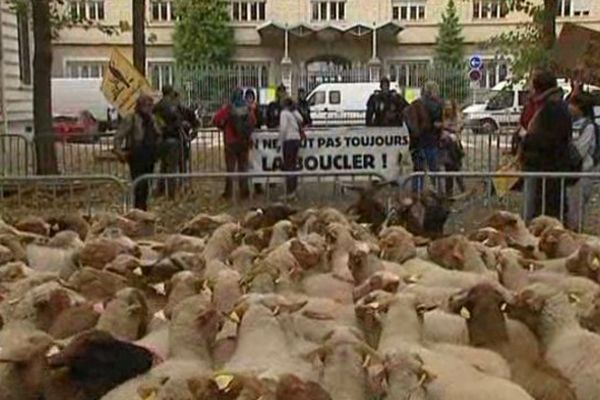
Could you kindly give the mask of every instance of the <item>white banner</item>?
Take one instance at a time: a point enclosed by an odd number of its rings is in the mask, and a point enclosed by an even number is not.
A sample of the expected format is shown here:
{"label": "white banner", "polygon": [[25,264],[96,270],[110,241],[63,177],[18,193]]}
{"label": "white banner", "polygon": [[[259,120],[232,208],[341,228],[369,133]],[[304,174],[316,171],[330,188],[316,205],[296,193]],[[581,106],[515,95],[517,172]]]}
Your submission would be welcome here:
{"label": "white banner", "polygon": [[[409,146],[409,136],[405,127],[383,128],[341,127],[327,130],[310,130],[306,132],[307,138],[302,144],[299,156],[298,170],[309,172],[334,172],[363,173],[370,172],[382,175],[387,179],[395,179],[404,172],[404,167],[410,166]],[[253,140],[253,150],[251,154],[251,171],[270,172],[281,171],[283,163],[282,155],[277,132],[255,132]]]}

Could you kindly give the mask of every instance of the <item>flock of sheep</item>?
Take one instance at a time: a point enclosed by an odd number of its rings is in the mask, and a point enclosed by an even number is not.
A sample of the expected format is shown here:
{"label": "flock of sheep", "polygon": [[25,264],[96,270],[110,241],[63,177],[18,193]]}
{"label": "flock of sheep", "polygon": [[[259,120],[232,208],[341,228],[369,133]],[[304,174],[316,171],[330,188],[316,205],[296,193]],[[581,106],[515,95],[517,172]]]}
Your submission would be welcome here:
{"label": "flock of sheep", "polygon": [[375,231],[333,208],[294,210],[279,204],[261,210],[252,210],[239,221],[228,215],[199,215],[174,234],[159,233],[154,215],[136,210],[125,215],[101,214],[89,220],[72,214],[48,219],[28,217],[12,225],[0,221],[0,400],[328,400],[473,400],[600,400],[600,280],[600,239],[569,232],[558,221],[542,216],[528,226],[516,215],[497,211],[474,232],[431,239],[417,236],[400,226],[381,226]]}

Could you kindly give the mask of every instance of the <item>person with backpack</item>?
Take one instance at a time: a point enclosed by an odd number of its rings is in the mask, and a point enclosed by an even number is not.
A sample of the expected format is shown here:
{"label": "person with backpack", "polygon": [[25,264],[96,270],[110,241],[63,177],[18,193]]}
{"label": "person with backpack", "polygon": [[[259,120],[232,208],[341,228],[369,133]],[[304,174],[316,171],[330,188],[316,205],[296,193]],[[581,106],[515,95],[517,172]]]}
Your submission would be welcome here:
{"label": "person with backpack", "polygon": [[266,125],[268,129],[276,129],[279,127],[280,119],[280,115],[282,111],[283,105],[284,100],[289,97],[288,95],[286,85],[282,84],[277,87],[275,100],[268,104],[267,111]]}
{"label": "person with backpack", "polygon": [[[581,171],[586,172],[597,171],[600,163],[600,130],[594,120],[594,99],[590,94],[583,92],[579,92],[570,97],[569,104],[569,110],[573,119],[573,145],[580,157]],[[570,229],[578,231],[582,223],[583,211],[590,198],[593,183],[590,179],[582,178],[577,181],[570,190],[568,198],[568,205],[567,225]]]}
{"label": "person with backpack", "polygon": [[[243,96],[243,91],[240,89],[235,89],[231,96],[230,102],[222,107],[213,117],[213,124],[219,128],[224,133],[225,153],[226,170],[230,173],[237,172],[242,173],[248,171],[249,155],[249,151],[251,143],[251,137],[256,121],[256,117],[250,110]],[[249,198],[248,178],[240,178],[239,183],[240,195],[242,199]],[[231,199],[233,192],[233,178],[227,178],[224,192],[222,198],[227,199]]]}

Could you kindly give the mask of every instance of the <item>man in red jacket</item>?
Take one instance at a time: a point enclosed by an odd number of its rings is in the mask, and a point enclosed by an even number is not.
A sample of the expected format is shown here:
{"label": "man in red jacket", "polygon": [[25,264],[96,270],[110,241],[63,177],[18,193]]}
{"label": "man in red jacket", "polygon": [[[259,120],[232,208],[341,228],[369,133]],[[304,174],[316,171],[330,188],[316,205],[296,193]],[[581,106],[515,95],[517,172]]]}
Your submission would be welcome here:
{"label": "man in red jacket", "polygon": [[[251,134],[256,122],[255,114],[251,112],[243,97],[242,89],[236,89],[232,95],[230,103],[223,106],[213,117],[213,124],[219,128],[224,133],[225,153],[226,171],[232,173],[236,171],[242,173],[248,171],[249,155],[249,151],[251,143]],[[249,197],[249,192],[248,179],[240,177],[239,182],[240,194],[241,198],[245,198]],[[227,178],[225,190],[222,197],[229,200],[232,196],[233,178]]]}

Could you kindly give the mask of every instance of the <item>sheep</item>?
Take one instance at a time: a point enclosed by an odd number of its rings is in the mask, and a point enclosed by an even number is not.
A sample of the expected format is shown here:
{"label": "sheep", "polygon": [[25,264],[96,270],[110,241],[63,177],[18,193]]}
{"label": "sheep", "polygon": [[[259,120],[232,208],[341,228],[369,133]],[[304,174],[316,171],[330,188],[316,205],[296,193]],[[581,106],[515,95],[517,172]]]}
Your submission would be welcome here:
{"label": "sheep", "polygon": [[51,237],[62,231],[72,231],[76,232],[82,241],[86,239],[90,230],[90,225],[83,217],[75,213],[67,213],[69,214],[51,216],[45,220],[50,225],[51,231]]}
{"label": "sheep", "polygon": [[[167,318],[170,318],[173,310],[177,305],[187,298],[200,294],[202,291],[204,282],[199,275],[191,271],[182,271],[174,275],[166,286],[166,293],[168,297],[167,304],[164,309],[164,313]],[[211,296],[207,298],[210,300]]]}
{"label": "sheep", "polygon": [[122,235],[117,231],[111,231],[107,234],[87,241],[82,249],[78,252],[78,260],[81,265],[85,267],[90,267],[98,269],[103,269],[105,265],[114,260],[120,254],[129,254],[135,256],[140,256],[138,245],[127,237]]}
{"label": "sheep", "polygon": [[285,243],[295,235],[295,226],[290,221],[286,220],[282,220],[273,225],[272,232],[268,248],[273,249]]}
{"label": "sheep", "polygon": [[98,321],[97,328],[98,329],[109,333],[118,339],[128,341],[134,341],[140,339],[145,335],[149,320],[149,311],[147,301],[143,293],[136,289],[126,288],[117,292],[113,300],[108,303]]}
{"label": "sheep", "polygon": [[134,238],[153,236],[155,233],[155,225],[156,217],[151,214],[138,210],[136,211],[132,211],[130,215],[136,219],[131,219],[126,216],[122,216],[112,213],[102,213],[96,216],[95,221],[90,228],[89,235],[93,237],[96,236],[100,236],[108,230],[116,229],[123,232],[123,234],[129,237]]}
{"label": "sheep", "polygon": [[273,225],[282,220],[288,219],[298,212],[297,210],[287,205],[279,203],[276,203],[262,209],[258,209],[253,211],[243,219],[242,225],[246,228],[253,230],[272,227]]}
{"label": "sheep", "polygon": [[478,273],[483,273],[487,271],[487,268],[475,246],[464,236],[460,235],[456,235],[445,238],[436,240],[431,243],[428,248],[429,257],[432,261],[445,268],[455,270],[459,270]]}
{"label": "sheep", "polygon": [[97,305],[89,303],[85,303],[81,304],[75,305],[58,314],[48,329],[48,333],[57,340],[66,339],[81,333],[92,329],[96,327],[100,317],[99,306],[103,303],[97,303]]}
{"label": "sheep", "polygon": [[486,246],[491,248],[498,247],[503,248],[508,247],[507,240],[504,233],[499,231],[496,229],[487,227],[476,230],[468,235],[468,239],[472,241],[481,243]]}
{"label": "sheep", "polygon": [[230,253],[238,247],[242,238],[241,235],[241,228],[238,224],[232,223],[227,223],[217,228],[209,239],[203,252],[203,256],[206,262],[213,260],[226,261]]}
{"label": "sheep", "polygon": [[21,219],[13,225],[16,229],[22,232],[32,233],[37,235],[46,237],[50,236],[50,225],[46,221],[41,218],[34,216],[28,216]]}
{"label": "sheep", "polygon": [[400,227],[390,227],[382,230],[379,235],[379,244],[381,248],[381,257],[386,260],[399,263],[402,263],[412,258],[416,257],[417,253],[412,234]]}
{"label": "sheep", "polygon": [[524,222],[518,215],[503,211],[497,211],[484,223],[484,227],[493,228],[503,233],[506,238],[508,245],[515,248],[532,253],[534,253],[538,243],[538,238],[531,234],[525,225]]}
{"label": "sheep", "polygon": [[231,223],[235,223],[235,219],[231,216],[227,214],[220,214],[215,216],[211,216],[206,214],[199,214],[183,225],[180,231],[182,234],[190,236],[203,237],[213,234],[216,229],[223,225]]}
{"label": "sheep", "polygon": [[240,285],[241,279],[241,275],[236,271],[227,267],[218,272],[214,284],[212,285],[213,295],[213,302],[216,308],[219,312],[226,313],[230,312],[241,297],[243,293]]}
{"label": "sheep", "polygon": [[542,359],[537,357],[527,358],[528,353],[521,351],[518,343],[511,342],[506,321],[501,309],[508,299],[489,285],[481,284],[464,293],[454,296],[451,302],[455,312],[467,309],[467,321],[470,343],[475,346],[490,349],[500,354],[509,362],[513,381],[520,385],[533,397],[537,400],[559,400],[577,399],[570,383],[561,373],[550,366]]}
{"label": "sheep", "polygon": [[547,230],[552,229],[564,229],[562,222],[555,218],[546,216],[537,217],[530,221],[528,228],[533,235],[537,237],[541,237]]}
{"label": "sheep", "polygon": [[553,228],[547,230],[541,235],[538,246],[540,251],[546,255],[550,259],[566,258],[576,252],[584,241],[574,233],[563,229]]}
{"label": "sheep", "polygon": [[508,311],[509,316],[521,320],[533,331],[541,342],[545,360],[572,383],[578,400],[587,400],[596,399],[600,390],[600,365],[596,362],[600,356],[600,337],[582,328],[578,322],[576,313],[565,293],[543,284],[534,284],[519,292],[513,303],[509,304]]}
{"label": "sheep", "polygon": [[82,268],[74,273],[67,282],[68,287],[76,291],[92,302],[99,302],[112,297],[120,290],[129,286],[128,281],[123,276],[107,271],[103,271],[92,268]]}
{"label": "sheep", "polygon": [[201,253],[203,252],[206,245],[205,240],[191,236],[182,235],[180,234],[169,235],[165,240],[161,253],[163,257],[167,257],[173,254],[178,252]]}
{"label": "sheep", "polygon": [[255,260],[258,258],[259,254],[258,249],[252,246],[248,245],[241,245],[231,253],[228,259],[233,268],[241,274],[244,274],[250,270]]}
{"label": "sheep", "polygon": [[367,384],[367,375],[365,367],[365,360],[368,361],[374,351],[367,346],[362,340],[360,333],[346,327],[339,327],[328,333],[323,339],[323,346],[314,351],[322,365],[320,380],[324,388],[331,396],[332,400],[366,400],[368,395]]}

